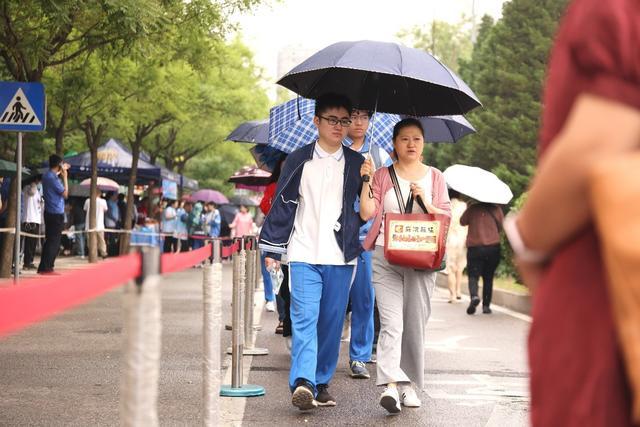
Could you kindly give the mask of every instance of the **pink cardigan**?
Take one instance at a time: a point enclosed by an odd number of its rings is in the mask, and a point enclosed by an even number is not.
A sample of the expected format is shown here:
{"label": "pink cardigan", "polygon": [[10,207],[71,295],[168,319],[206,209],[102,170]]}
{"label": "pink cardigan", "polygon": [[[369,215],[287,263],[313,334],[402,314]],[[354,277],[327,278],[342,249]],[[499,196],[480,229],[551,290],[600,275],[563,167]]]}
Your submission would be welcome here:
{"label": "pink cardigan", "polygon": [[[379,234],[384,214],[382,206],[384,197],[388,190],[393,187],[388,168],[384,167],[378,169],[375,173],[373,179],[373,196],[375,204],[375,208],[374,221],[364,241],[363,246],[364,250],[373,250],[376,240]],[[432,179],[432,203],[435,207],[446,211],[448,216],[451,216],[451,209],[446,182],[444,176],[441,171],[433,167],[430,167]]]}

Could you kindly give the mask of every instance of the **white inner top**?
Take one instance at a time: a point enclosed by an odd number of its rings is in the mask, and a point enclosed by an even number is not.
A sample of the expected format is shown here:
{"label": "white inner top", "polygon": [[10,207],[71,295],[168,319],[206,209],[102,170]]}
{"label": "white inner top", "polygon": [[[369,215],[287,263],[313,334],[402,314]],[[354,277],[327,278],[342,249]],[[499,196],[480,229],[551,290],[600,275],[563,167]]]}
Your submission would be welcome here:
{"label": "white inner top", "polygon": [[[400,213],[400,210],[393,185],[384,195],[383,204],[383,213]],[[416,183],[424,190],[426,200],[423,201],[426,203],[432,203],[433,198],[432,191],[432,174],[429,167],[426,174]],[[402,200],[403,204],[406,204],[410,193],[410,187],[411,181],[405,180],[396,173],[399,185],[402,195]],[[376,240],[376,246],[384,246],[385,219],[383,218],[380,229],[380,232]],[[419,205],[414,201],[412,213],[423,213],[423,212]]]}
{"label": "white inner top", "polygon": [[[299,191],[298,206],[292,235],[287,254],[289,262],[300,262],[323,265],[345,265],[344,255],[336,240],[335,231],[339,231],[340,227],[338,220],[342,211],[345,160],[342,146],[334,154],[329,154],[316,143],[313,159],[304,164]],[[356,258],[349,264],[355,264]]]}

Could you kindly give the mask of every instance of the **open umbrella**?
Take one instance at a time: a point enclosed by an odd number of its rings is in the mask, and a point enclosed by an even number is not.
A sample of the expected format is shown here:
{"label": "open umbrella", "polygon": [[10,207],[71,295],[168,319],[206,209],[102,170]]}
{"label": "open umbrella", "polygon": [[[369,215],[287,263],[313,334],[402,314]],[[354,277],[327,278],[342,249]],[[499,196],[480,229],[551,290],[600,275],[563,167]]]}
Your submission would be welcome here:
{"label": "open umbrella", "polygon": [[263,120],[257,120],[245,122],[241,124],[226,137],[226,140],[242,143],[266,144],[268,139],[268,128],[269,126],[267,118]]}
{"label": "open umbrella", "polygon": [[271,177],[271,173],[253,166],[246,166],[235,172],[229,179],[228,182],[254,187],[259,186],[266,186],[270,181]]}
{"label": "open umbrella", "polygon": [[[297,98],[274,107],[270,110],[269,129],[269,146],[278,150],[289,153],[317,139],[318,133],[313,121],[315,113],[315,100],[303,98]],[[430,142],[456,142],[463,137],[476,131],[472,126],[461,114],[452,116],[419,117],[425,132],[425,139]],[[371,119],[370,132],[366,135],[366,139],[373,138],[374,142],[389,154],[393,149],[392,137],[395,124],[407,116],[385,113],[375,113]],[[346,141],[349,146],[351,141],[347,137]]]}
{"label": "open umbrella", "polygon": [[246,196],[234,196],[229,199],[229,203],[233,205],[240,206],[240,205],[249,206],[258,206],[259,203]]}
{"label": "open umbrella", "polygon": [[282,151],[269,146],[270,145],[256,145],[250,149],[250,151],[257,164],[259,168],[269,172],[272,172],[277,165],[286,155],[286,153]]}
{"label": "open umbrella", "polygon": [[218,191],[211,189],[202,189],[195,192],[190,195],[190,200],[195,201],[212,202],[218,205],[221,204],[229,203],[229,200],[223,194]]}
{"label": "open umbrella", "polygon": [[394,43],[370,41],[360,41],[335,43],[319,51],[284,75],[277,83],[304,97],[315,99],[325,93],[330,92],[340,93],[349,97],[357,108],[390,113],[423,116],[463,114],[480,105],[480,101],[469,87],[452,71],[427,52]]}
{"label": "open umbrella", "polygon": [[[97,188],[101,191],[109,191],[118,192],[120,187],[118,183],[110,179],[102,177],[97,177]],[[80,183],[80,186],[90,187],[91,183],[91,178],[87,178]]]}
{"label": "open umbrella", "polygon": [[[16,174],[17,167],[16,163],[9,161],[0,159],[0,177],[14,177]],[[23,167],[22,170],[22,176],[25,177],[30,174],[30,170]]]}
{"label": "open umbrella", "polygon": [[462,165],[454,165],[447,168],[444,172],[445,179],[449,187],[467,196],[484,203],[507,204],[513,198],[513,194],[507,184],[503,182],[494,174],[481,168]]}

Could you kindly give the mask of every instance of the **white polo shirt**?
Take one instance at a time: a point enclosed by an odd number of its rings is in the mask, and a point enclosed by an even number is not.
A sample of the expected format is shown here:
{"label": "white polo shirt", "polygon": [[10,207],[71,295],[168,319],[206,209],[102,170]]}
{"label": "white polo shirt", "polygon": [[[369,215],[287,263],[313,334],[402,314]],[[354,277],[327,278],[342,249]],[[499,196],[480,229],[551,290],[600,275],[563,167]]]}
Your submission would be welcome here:
{"label": "white polo shirt", "polygon": [[[338,220],[341,214],[344,185],[344,174],[345,160],[342,146],[332,154],[327,153],[316,143],[312,160],[306,162],[303,169],[299,190],[298,206],[294,223],[294,228],[287,252],[288,262],[302,262],[310,264],[327,265],[345,265],[344,255],[336,240],[335,231],[339,229]],[[348,264],[355,265],[357,258]]]}
{"label": "white polo shirt", "polygon": [[23,191],[23,199],[22,222],[40,224],[42,223],[42,198],[39,192],[36,185],[27,185]]}

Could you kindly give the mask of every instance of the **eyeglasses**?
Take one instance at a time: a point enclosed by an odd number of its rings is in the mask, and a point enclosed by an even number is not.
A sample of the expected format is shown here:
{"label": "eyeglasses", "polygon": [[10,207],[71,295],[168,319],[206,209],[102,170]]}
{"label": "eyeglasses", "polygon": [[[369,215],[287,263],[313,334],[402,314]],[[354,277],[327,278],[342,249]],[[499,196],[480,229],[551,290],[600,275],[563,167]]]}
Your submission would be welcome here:
{"label": "eyeglasses", "polygon": [[352,123],[353,122],[349,119],[339,119],[335,117],[331,117],[317,116],[321,119],[323,119],[327,121],[329,125],[334,126],[335,126],[339,124],[343,127],[349,127]]}
{"label": "eyeglasses", "polygon": [[370,119],[368,115],[352,115],[351,118],[352,122],[359,121],[368,122]]}

